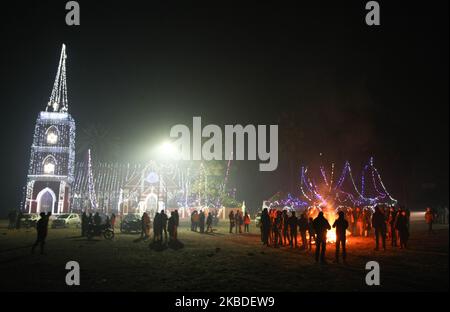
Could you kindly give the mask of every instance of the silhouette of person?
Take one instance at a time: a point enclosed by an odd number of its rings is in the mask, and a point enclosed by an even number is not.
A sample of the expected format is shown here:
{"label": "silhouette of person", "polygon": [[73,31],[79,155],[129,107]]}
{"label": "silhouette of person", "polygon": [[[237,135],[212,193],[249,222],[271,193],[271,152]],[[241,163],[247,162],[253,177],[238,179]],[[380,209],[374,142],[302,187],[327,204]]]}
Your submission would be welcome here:
{"label": "silhouette of person", "polygon": [[211,212],[209,212],[207,217],[206,222],[207,227],[206,232],[212,232],[212,229],[213,217]]}
{"label": "silhouette of person", "polygon": [[167,227],[168,218],[164,210],[162,210],[160,214],[161,218],[162,233],[164,233],[164,238],[167,243],[168,238]]}
{"label": "silhouette of person", "polygon": [[86,213],[86,211],[85,210],[82,214],[81,221],[81,235],[82,237],[86,236],[86,233],[88,225],[88,217]]}
{"label": "silhouette of person", "polygon": [[9,222],[8,227],[8,229],[14,229],[16,225],[16,222],[17,214],[15,210],[11,210],[8,215]]}
{"label": "silhouette of person", "polygon": [[156,242],[161,243],[162,241],[162,219],[161,214],[157,212],[155,215],[154,219],[154,223],[153,227],[154,235],[153,241]]}
{"label": "silhouette of person", "polygon": [[287,221],[287,225],[289,228],[289,243],[291,248],[295,247],[296,249],[298,244],[297,239],[297,228],[298,222],[295,211],[292,211],[291,216],[289,216]]}
{"label": "silhouette of person", "polygon": [[249,233],[249,226],[251,222],[251,220],[249,215],[246,211],[244,217],[244,232]]}
{"label": "silhouette of person", "polygon": [[40,213],[40,218],[37,223],[36,226],[37,234],[37,238],[35,242],[32,247],[32,252],[34,255],[35,249],[38,245],[40,245],[40,253],[44,255],[44,250],[45,240],[47,236],[48,225],[49,219],[51,215],[51,211],[46,214],[43,212]]}
{"label": "silhouette of person", "polygon": [[289,217],[287,213],[287,210],[283,210],[282,213],[282,235],[283,233],[282,240],[282,245],[288,245],[289,241],[290,243],[289,230],[289,226],[288,221]]}
{"label": "silhouette of person", "polygon": [[270,218],[267,208],[264,208],[261,215],[261,227],[262,237],[262,241],[264,245],[269,246],[269,234],[271,225]]}
{"label": "silhouette of person", "polygon": [[281,211],[277,211],[276,214],[276,216],[273,223],[274,239],[274,247],[277,248],[281,245],[282,247],[282,232],[281,234],[282,228],[282,213]]}
{"label": "silhouette of person", "polygon": [[[302,249],[308,250],[308,244],[307,240],[306,233],[308,230],[308,221],[305,213],[302,213],[299,219],[298,220],[298,226],[300,233],[302,241]],[[311,232],[310,235],[311,237]]]}
{"label": "silhouette of person", "polygon": [[345,219],[345,215],[343,211],[338,212],[338,219],[334,222],[332,227],[337,229],[336,230],[336,253],[335,258],[337,263],[339,263],[339,256],[340,248],[342,245],[342,253],[344,264],[346,260],[346,231],[349,225],[347,220]]}
{"label": "silhouette of person", "polygon": [[175,210],[174,213],[174,237],[175,241],[177,239],[177,235],[179,224],[179,215],[177,210]]}
{"label": "silhouette of person", "polygon": [[204,233],[205,227],[205,214],[203,210],[201,210],[199,216],[199,225],[200,233]]}
{"label": "silhouette of person", "polygon": [[232,233],[233,232],[233,228],[235,225],[235,217],[233,211],[231,210],[229,214],[229,218],[230,224],[229,233]]}
{"label": "silhouette of person", "polygon": [[315,234],[313,223],[313,219],[311,216],[308,220],[308,224],[309,242],[309,250],[312,250],[312,241],[316,239]]}
{"label": "silhouette of person", "polygon": [[171,215],[168,220],[168,226],[169,238],[169,242],[176,240],[175,231],[176,233],[176,214],[174,210],[173,212],[172,210]]}
{"label": "silhouette of person", "polygon": [[432,210],[429,206],[428,208],[427,206],[425,216],[425,220],[428,225],[428,234],[432,234],[433,232],[432,226],[433,226],[434,219],[434,215]]}
{"label": "silhouette of person", "polygon": [[325,217],[324,216],[323,212],[321,211],[316,219],[314,219],[313,224],[314,230],[316,234],[316,246],[315,259],[317,263],[319,260],[319,254],[320,256],[320,262],[322,263],[326,263],[325,259],[326,245],[326,241],[327,231],[331,229],[331,227],[329,223]]}
{"label": "silhouette of person", "polygon": [[386,226],[385,217],[378,206],[375,206],[375,211],[372,217],[372,226],[375,230],[376,246],[375,250],[379,250],[379,239],[381,236],[382,242],[383,250],[386,250]]}
{"label": "silhouette of person", "polygon": [[93,219],[94,223],[94,225],[98,228],[101,224],[101,217],[98,212],[96,212]]}
{"label": "silhouette of person", "polygon": [[16,229],[18,229],[18,231],[21,227],[21,223],[23,216],[22,210],[21,212],[19,209],[19,211],[16,218]]}
{"label": "silhouette of person", "polygon": [[399,232],[400,244],[400,248],[406,248],[408,239],[409,237],[409,231],[408,224],[407,213],[405,210],[401,210],[401,211],[397,217],[396,223],[395,226],[398,232]]}

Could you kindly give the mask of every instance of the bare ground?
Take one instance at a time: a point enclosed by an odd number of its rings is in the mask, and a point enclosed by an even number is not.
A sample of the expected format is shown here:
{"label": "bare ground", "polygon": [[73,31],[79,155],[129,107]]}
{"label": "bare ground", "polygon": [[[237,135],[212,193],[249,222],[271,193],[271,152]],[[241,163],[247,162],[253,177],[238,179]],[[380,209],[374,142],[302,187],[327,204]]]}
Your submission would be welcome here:
{"label": "bare ground", "polygon": [[[49,229],[46,255],[31,255],[30,248],[35,238],[35,229],[7,230],[5,221],[0,222],[0,291],[253,291],[449,291],[448,270],[448,225],[436,225],[434,235],[427,235],[425,223],[419,218],[411,222],[412,229],[408,250],[388,247],[387,251],[374,251],[374,239],[351,237],[348,244],[348,261],[346,265],[332,263],[334,252],[334,244],[327,245],[327,257],[331,262],[327,265],[315,264],[313,253],[285,247],[277,249],[262,246],[258,232],[254,226],[250,234],[228,234],[225,221],[213,235],[190,232],[186,223],[179,229],[179,237],[186,247],[179,250],[167,249],[163,251],[150,250],[147,242],[137,240],[138,236],[117,233],[113,242],[100,238],[90,241],[80,237],[78,229]],[[65,264],[72,260],[78,261],[81,268],[81,286],[69,287],[65,285]],[[371,287],[365,285],[365,264],[372,260],[379,262],[381,270],[381,286]]]}

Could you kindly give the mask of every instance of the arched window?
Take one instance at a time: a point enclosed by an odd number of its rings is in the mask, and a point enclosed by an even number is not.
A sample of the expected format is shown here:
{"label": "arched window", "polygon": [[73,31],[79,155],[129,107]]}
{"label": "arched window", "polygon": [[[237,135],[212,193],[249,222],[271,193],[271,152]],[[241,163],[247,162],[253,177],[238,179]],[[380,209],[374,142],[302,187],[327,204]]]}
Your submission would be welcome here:
{"label": "arched window", "polygon": [[43,170],[44,174],[53,174],[55,173],[56,163],[56,159],[51,155],[49,155],[44,159],[43,164]]}
{"label": "arched window", "polygon": [[46,140],[47,144],[51,145],[55,145],[58,141],[59,135],[58,129],[54,126],[50,126],[46,131]]}

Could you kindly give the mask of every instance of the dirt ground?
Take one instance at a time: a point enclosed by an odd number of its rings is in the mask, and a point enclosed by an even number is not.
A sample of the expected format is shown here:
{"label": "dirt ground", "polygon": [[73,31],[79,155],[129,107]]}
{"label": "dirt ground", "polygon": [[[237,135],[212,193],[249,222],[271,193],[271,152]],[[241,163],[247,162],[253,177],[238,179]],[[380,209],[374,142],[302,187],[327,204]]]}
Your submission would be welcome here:
{"label": "dirt ground", "polygon": [[[252,291],[449,291],[448,270],[448,248],[449,230],[448,225],[435,225],[435,234],[427,235],[426,225],[419,215],[412,220],[409,246],[407,250],[388,247],[387,251],[374,251],[374,238],[350,237],[348,243],[348,260],[346,265],[333,263],[334,244],[327,244],[327,258],[331,261],[326,265],[315,264],[312,252],[284,247],[278,249],[261,246],[259,232],[252,223],[250,234],[228,234],[225,220],[213,234],[201,234],[190,231],[187,224],[183,224],[179,230],[179,239],[186,245],[180,250],[167,249],[162,251],[151,250],[148,243],[138,239],[138,235],[116,233],[115,239],[110,241],[100,238],[89,241],[80,237],[79,229],[49,229],[45,255],[31,255],[30,248],[36,236],[34,229],[8,230],[4,219],[0,223],[0,291]],[[81,286],[70,287],[65,284],[66,262],[76,260],[81,267]],[[381,285],[368,287],[365,283],[365,263],[373,260],[380,264]]]}

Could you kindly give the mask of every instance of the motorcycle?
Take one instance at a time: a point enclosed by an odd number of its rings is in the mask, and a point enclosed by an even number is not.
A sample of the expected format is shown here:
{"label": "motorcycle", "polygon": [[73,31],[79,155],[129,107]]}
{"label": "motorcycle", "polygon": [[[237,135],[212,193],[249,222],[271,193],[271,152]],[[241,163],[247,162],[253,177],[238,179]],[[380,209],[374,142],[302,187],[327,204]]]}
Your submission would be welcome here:
{"label": "motorcycle", "polygon": [[100,225],[89,225],[87,231],[87,237],[89,240],[96,236],[102,236],[106,239],[111,241],[114,237],[114,232],[111,227],[111,226],[106,224],[102,224]]}

